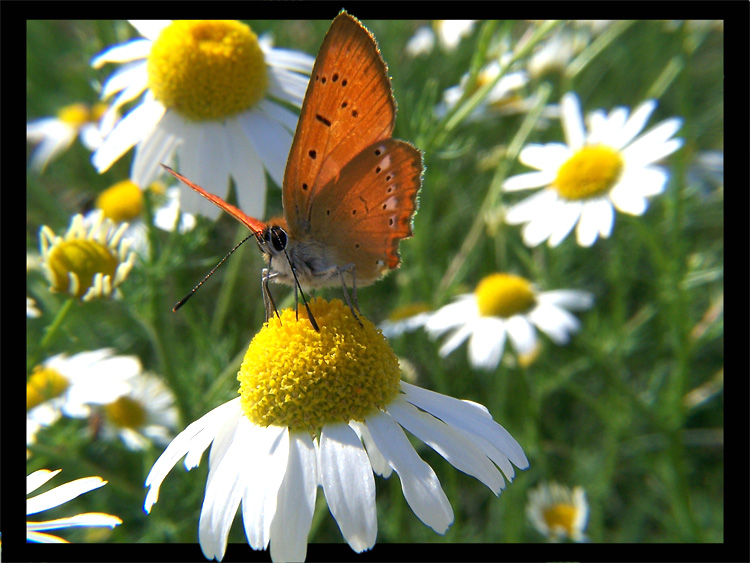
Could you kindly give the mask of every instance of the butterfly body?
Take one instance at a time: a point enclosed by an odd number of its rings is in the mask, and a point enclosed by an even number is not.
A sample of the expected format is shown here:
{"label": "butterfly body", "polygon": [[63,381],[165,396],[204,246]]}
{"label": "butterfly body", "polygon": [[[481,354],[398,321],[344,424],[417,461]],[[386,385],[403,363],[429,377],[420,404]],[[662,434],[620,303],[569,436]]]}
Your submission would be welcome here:
{"label": "butterfly body", "polygon": [[357,19],[342,11],[335,19],[324,40],[314,65],[287,163],[282,189],[283,216],[263,222],[246,215],[242,211],[169,169],[180,180],[246,225],[255,235],[268,266],[264,274],[266,280],[309,288],[317,288],[341,284],[367,286],[401,264],[398,249],[399,241],[412,235],[411,222],[416,209],[423,167],[421,153],[409,143],[391,138],[395,123],[396,106],[385,64],[373,36]]}

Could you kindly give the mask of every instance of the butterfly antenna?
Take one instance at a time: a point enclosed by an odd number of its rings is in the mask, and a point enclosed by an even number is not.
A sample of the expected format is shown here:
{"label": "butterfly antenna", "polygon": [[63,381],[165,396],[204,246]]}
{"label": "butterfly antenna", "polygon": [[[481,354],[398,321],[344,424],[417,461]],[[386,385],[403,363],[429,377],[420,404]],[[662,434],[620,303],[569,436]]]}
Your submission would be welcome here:
{"label": "butterfly antenna", "polygon": [[245,242],[250,238],[257,235],[251,233],[233,248],[221,259],[217,265],[213,267],[205,277],[182,299],[173,306],[172,311],[175,312],[183,306],[218,268],[228,259],[231,254],[235,251]]}

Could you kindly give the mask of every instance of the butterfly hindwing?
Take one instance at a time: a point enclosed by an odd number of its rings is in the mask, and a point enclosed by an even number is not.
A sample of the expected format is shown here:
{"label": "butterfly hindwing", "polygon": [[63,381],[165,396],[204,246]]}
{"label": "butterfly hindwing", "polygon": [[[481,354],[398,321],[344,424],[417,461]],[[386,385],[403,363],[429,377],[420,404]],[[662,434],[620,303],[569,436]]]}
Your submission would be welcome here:
{"label": "butterfly hindwing", "polygon": [[[412,235],[412,218],[417,207],[417,194],[421,184],[422,164],[421,153],[409,143],[394,139],[384,139],[366,148],[343,168],[338,176],[320,189],[312,211],[310,236],[327,248],[336,249],[336,255],[332,257],[339,266],[355,264],[357,277],[370,283],[387,270],[397,268],[400,262],[398,247],[399,241]],[[330,224],[335,224],[335,229],[328,228]]]}

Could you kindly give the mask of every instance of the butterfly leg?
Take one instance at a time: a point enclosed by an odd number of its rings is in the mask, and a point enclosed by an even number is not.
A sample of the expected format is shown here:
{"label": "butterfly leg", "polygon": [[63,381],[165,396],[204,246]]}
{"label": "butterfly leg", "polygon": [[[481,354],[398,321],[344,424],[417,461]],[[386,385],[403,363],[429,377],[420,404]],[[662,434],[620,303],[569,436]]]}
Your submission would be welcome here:
{"label": "butterfly leg", "polygon": [[[354,262],[341,267],[335,266],[337,272],[342,285],[345,300],[355,318],[362,327],[362,323],[354,308],[361,314],[361,311],[358,304],[356,292],[356,268]],[[346,283],[344,279],[343,273],[347,271],[351,273],[352,279],[352,286],[353,306]]]}
{"label": "butterfly leg", "polygon": [[280,317],[268,285],[270,279],[279,275],[275,272],[271,272],[269,268],[263,268],[261,271],[261,288],[263,297],[265,312],[266,323],[274,313],[279,318]]}

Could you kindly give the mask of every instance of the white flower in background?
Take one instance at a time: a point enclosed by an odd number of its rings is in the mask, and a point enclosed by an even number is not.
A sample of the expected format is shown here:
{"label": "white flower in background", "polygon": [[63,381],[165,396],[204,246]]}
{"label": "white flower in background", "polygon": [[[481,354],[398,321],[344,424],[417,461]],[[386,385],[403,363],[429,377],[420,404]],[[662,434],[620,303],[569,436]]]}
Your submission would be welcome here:
{"label": "white flower in background", "polygon": [[50,291],[67,294],[85,301],[103,297],[118,297],[118,286],[125,281],[135,262],[135,253],[131,251],[133,240],[123,236],[128,227],[127,223],[116,225],[100,213],[95,221],[86,226],[83,216],[79,214],[73,217],[69,228],[64,236],[58,236],[46,225],[40,228],[40,248],[42,260],[42,268],[50,284]]}
{"label": "white flower in background", "polygon": [[[482,119],[490,109],[499,113],[514,113],[527,106],[523,99],[521,93],[529,80],[528,73],[522,70],[507,73],[498,80],[482,101],[472,112],[467,119],[472,120]],[[443,115],[457,104],[467,93],[469,74],[467,73],[462,78],[459,85],[447,89],[443,94],[443,101],[436,110],[438,116]],[[480,88],[494,81],[501,73],[501,64],[506,64],[510,59],[510,54],[503,56],[501,62],[495,60],[484,67],[479,73],[473,89],[470,93],[474,93]]]}
{"label": "white flower in background", "polygon": [[601,109],[588,116],[588,129],[584,127],[583,117],[577,95],[568,93],[561,100],[561,116],[566,143],[531,144],[521,149],[519,161],[538,170],[508,178],[503,186],[505,191],[543,188],[535,194],[509,208],[505,219],[510,224],[525,224],[522,233],[525,244],[535,246],[546,240],[551,248],[559,245],[576,225],[577,243],[586,247],[593,245],[599,236],[608,238],[613,230],[615,209],[633,215],[642,215],[647,209],[649,197],[663,192],[669,176],[667,169],[653,164],[682,147],[682,139],[672,138],[683,122],[676,118],[667,119],[639,136],[656,107],[655,100],[644,102],[630,114],[628,107],[617,107],[607,115]]}
{"label": "white flower in background", "polygon": [[131,356],[113,356],[113,349],[101,349],[95,351],[79,353],[69,357],[65,354],[60,354],[50,358],[34,369],[27,382],[27,416],[32,422],[30,427],[37,423],[46,426],[53,424],[61,415],[76,418],[87,418],[91,413],[91,405],[103,405],[114,401],[130,391],[132,379],[141,372],[141,364],[137,357]]}
{"label": "white flower in background", "polygon": [[449,52],[455,50],[463,37],[470,35],[473,30],[476,20],[434,20],[432,27],[424,26],[418,28],[414,35],[410,38],[405,47],[406,53],[413,57],[431,53],[436,43],[436,37],[440,44],[443,51]]}
{"label": "white flower in background", "polygon": [[68,149],[76,138],[80,137],[82,144],[91,151],[96,150],[101,144],[104,138],[111,130],[117,117],[117,112],[106,112],[107,104],[97,104],[91,108],[83,103],[77,103],[62,108],[55,117],[40,118],[27,124],[27,141],[38,145],[31,156],[31,168],[42,172],[51,160],[55,158]]}
{"label": "white flower in background", "polygon": [[128,448],[135,451],[145,449],[153,442],[164,446],[173,437],[178,418],[174,395],[158,377],[148,374],[136,375],[129,381],[130,390],[116,400],[103,406],[102,438],[107,439],[120,438]]}
{"label": "white flower in background", "polygon": [[491,370],[497,367],[503,355],[506,340],[510,339],[517,354],[521,357],[535,354],[538,346],[537,327],[558,345],[567,344],[571,334],[580,330],[580,322],[568,311],[589,309],[593,303],[593,296],[587,292],[575,290],[557,290],[540,292],[527,280],[519,276],[503,273],[495,273],[482,279],[473,293],[458,296],[455,301],[437,310],[425,324],[425,328],[431,336],[437,337],[448,331],[453,331],[438,351],[444,358],[469,339],[468,353],[470,362],[474,367]]}
{"label": "white flower in background", "polygon": [[[133,250],[145,255],[148,251],[147,226],[144,220],[145,192],[130,179],[115,183],[97,196],[92,210],[84,216],[84,226],[90,226],[102,221],[102,216],[116,223],[128,222],[128,226],[122,237],[132,239]],[[152,183],[147,189],[151,194],[154,203],[153,218],[154,225],[163,230],[171,232],[177,228],[181,234],[193,229],[196,224],[195,216],[188,213],[180,213],[180,187],[166,189],[162,183],[157,181]]]}
{"label": "white flower in background", "polygon": [[405,332],[411,332],[419,328],[423,327],[432,314],[428,305],[421,303],[415,303],[395,309],[387,319],[380,323],[379,327],[385,336],[390,339],[400,336]]}
{"label": "white flower in background", "polygon": [[207,559],[223,559],[229,531],[240,505],[247,541],[254,550],[269,548],[273,561],[300,561],[304,559],[319,485],[346,541],[357,553],[374,547],[377,533],[375,474],[388,478],[394,470],[398,474],[405,499],[419,519],[442,535],[453,521],[453,510],[433,469],[420,458],[403,429],[435,450],[456,468],[479,479],[497,495],[514,476],[513,464],[522,469],[529,465],[521,447],[481,404],[451,398],[401,381],[398,362],[385,337],[365,318],[356,319],[339,299],[329,303],[316,298],[309,306],[321,330],[316,332],[303,311],[286,310],[266,324],[251,342],[238,376],[241,396],[214,409],[180,433],[156,462],[146,480],[145,510],[150,513],[166,475],[184,455],[187,470],[197,466],[205,449],[211,446],[209,472],[199,525],[199,542]]}
{"label": "white flower in background", "polygon": [[[27,541],[43,543],[69,543],[60,537],[46,533],[47,531],[74,527],[106,527],[113,528],[122,523],[121,518],[103,513],[86,513],[44,522],[35,522],[27,521]],[[92,490],[103,486],[108,483],[97,476],[82,478],[63,484],[43,493],[27,498],[27,516],[56,507]],[[44,469],[33,472],[27,476],[27,495],[32,493],[58,474],[61,470],[51,471]]]}
{"label": "white flower in background", "polygon": [[42,313],[36,306],[36,302],[33,298],[27,297],[27,318],[36,318],[40,317]]}
{"label": "white flower in background", "polygon": [[[132,147],[136,147],[130,177],[138,186],[150,185],[161,172],[160,163],[171,163],[176,155],[180,173],[221,196],[226,196],[230,177],[235,182],[239,207],[250,215],[263,216],[265,209],[266,172],[280,186],[298,117],[278,102],[301,106],[314,58],[304,53],[272,47],[270,39],[258,38],[248,25],[235,21],[199,20],[195,21],[130,21],[143,37],[108,49],[93,59],[92,65],[97,69],[108,63],[125,63],[105,82],[102,94],[104,98],[116,95],[112,103],[112,111],[143,94],[142,101],[121,120],[91,159],[98,171],[103,172]],[[192,197],[183,202],[183,209],[216,219],[221,210],[199,197]]]}
{"label": "white flower in background", "polygon": [[584,531],[586,527],[589,509],[584,490],[580,487],[571,488],[554,483],[541,483],[537,488],[530,491],[526,510],[527,516],[536,529],[551,541],[558,541],[566,538],[576,542],[586,541]]}

